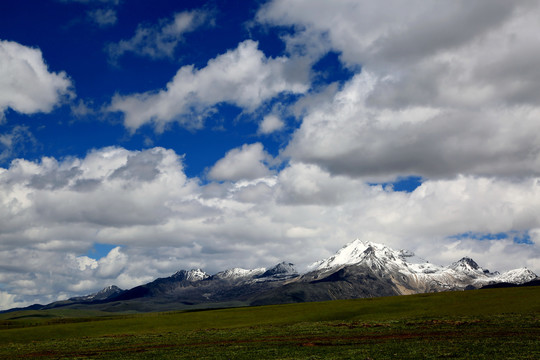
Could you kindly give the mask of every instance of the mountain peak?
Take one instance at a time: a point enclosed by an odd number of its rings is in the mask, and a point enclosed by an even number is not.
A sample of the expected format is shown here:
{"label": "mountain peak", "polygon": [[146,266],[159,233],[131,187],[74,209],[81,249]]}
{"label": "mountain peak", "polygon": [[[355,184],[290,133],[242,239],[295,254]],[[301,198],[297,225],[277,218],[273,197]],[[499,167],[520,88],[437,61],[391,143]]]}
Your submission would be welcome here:
{"label": "mountain peak", "polygon": [[189,271],[186,278],[189,281],[198,281],[206,279],[206,278],[210,277],[210,275],[200,269],[193,269]]}
{"label": "mountain peak", "polygon": [[310,267],[319,270],[328,269],[344,265],[350,265],[359,263],[369,258],[387,259],[396,260],[397,257],[400,257],[400,253],[393,250],[382,244],[372,242],[358,239],[346,244],[346,245],[336,252],[336,254],[328,258],[312,264]]}
{"label": "mountain peak", "polygon": [[510,270],[500,275],[499,278],[501,282],[506,282],[518,284],[522,284],[534,280],[538,279],[538,277],[535,273],[530,270],[526,268],[520,268],[516,269]]}
{"label": "mountain peak", "polygon": [[210,277],[208,274],[200,269],[193,269],[188,271],[186,270],[181,270],[172,275],[171,277],[175,279],[180,281],[184,280],[193,282],[203,280]]}
{"label": "mountain peak", "polygon": [[472,258],[468,257],[464,257],[459,260],[459,261],[452,264],[452,266],[458,266],[463,265],[461,266],[466,266],[474,270],[477,270],[481,268],[479,266]]}
{"label": "mountain peak", "polygon": [[119,292],[123,290],[118,287],[119,286],[113,285],[111,285],[106,287],[97,293],[98,294],[104,294],[106,293]]}
{"label": "mountain peak", "polygon": [[297,272],[294,266],[294,264],[285,262],[282,262],[267,270],[262,274],[258,276],[259,278],[272,277],[283,277],[297,274]]}
{"label": "mountain peak", "polygon": [[213,278],[218,279],[222,279],[233,280],[243,278],[248,278],[248,277],[260,275],[267,270],[264,268],[258,268],[249,270],[241,268],[232,268],[220,272],[212,276]]}
{"label": "mountain peak", "polygon": [[476,274],[490,274],[489,270],[481,268],[472,258],[468,257],[463,257],[458,261],[451,264],[449,268],[457,272],[471,275]]}

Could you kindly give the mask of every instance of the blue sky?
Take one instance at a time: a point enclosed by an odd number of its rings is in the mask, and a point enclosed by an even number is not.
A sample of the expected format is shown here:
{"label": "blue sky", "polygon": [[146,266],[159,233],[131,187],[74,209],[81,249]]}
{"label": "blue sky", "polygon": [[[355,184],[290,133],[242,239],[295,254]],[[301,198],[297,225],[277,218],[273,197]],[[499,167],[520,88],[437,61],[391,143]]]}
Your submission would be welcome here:
{"label": "blue sky", "polygon": [[[222,103],[219,113],[205,120],[205,127],[199,131],[172,125],[165,133],[157,134],[151,126],[144,126],[132,135],[121,125],[121,114],[103,113],[99,110],[109,103],[113,95],[147,91],[162,88],[182,66],[189,65],[201,68],[212,58],[234,47],[243,40],[255,37],[268,56],[278,56],[284,52],[284,46],[276,33],[255,28],[250,29],[248,24],[257,9],[257,2],[214,1],[203,4],[199,1],[132,1],[118,5],[114,2],[56,1],[15,1],[2,3],[4,17],[0,29],[4,39],[40,49],[50,72],[67,72],[77,97],[70,106],[85,105],[90,115],[74,115],[69,106],[59,106],[47,114],[33,114],[29,117],[10,112],[11,126],[15,124],[29,127],[37,142],[36,146],[23,148],[28,158],[78,156],[84,156],[89,149],[115,145],[120,145],[131,150],[159,146],[170,148],[181,154],[188,153],[185,162],[191,175],[196,176],[220,158],[227,150],[255,136],[257,125],[255,116],[241,116],[242,109]],[[207,17],[195,32],[188,32],[179,40],[171,39],[170,44],[177,43],[170,55],[146,56],[130,50],[113,60],[106,50],[108,46],[133,37],[139,25],[159,32],[160,22],[171,23],[175,14],[191,11],[204,11]],[[90,15],[99,10],[115,12],[115,23],[100,25]],[[276,151],[279,146],[279,137],[263,137],[268,147]],[[2,163],[8,164],[13,158],[5,158]]]}
{"label": "blue sky", "polygon": [[127,288],[182,269],[201,268],[210,273],[235,266],[253,268],[291,260],[301,269],[357,238],[409,249],[434,263],[447,264],[469,255],[484,267],[500,271],[525,266],[540,272],[540,134],[540,93],[538,1],[435,2],[291,0],[248,1],[26,0],[0,3],[0,308],[87,294],[112,284]]}

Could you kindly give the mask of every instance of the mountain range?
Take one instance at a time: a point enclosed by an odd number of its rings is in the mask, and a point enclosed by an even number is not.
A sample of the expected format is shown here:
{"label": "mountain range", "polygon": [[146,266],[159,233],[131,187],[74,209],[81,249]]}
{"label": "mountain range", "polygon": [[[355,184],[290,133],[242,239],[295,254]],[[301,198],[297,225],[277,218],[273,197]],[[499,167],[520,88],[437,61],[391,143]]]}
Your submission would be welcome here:
{"label": "mountain range", "polygon": [[33,305],[26,309],[47,309],[60,307],[93,309],[105,311],[156,311],[273,304],[415,294],[419,293],[474,289],[498,286],[538,285],[540,278],[530,270],[521,268],[502,273],[490,271],[479,266],[473,259],[465,257],[447,266],[437,266],[406,250],[394,250],[382,244],[357,239],[347,244],[331,257],[313,263],[305,273],[298,273],[293,264],[282,262],[271,268],[244,269],[233,268],[210,275],[199,269],[181,270],[169,277],[157,279],[149,283],[126,290],[110,286],[94,294],[78,297],[45,305]]}

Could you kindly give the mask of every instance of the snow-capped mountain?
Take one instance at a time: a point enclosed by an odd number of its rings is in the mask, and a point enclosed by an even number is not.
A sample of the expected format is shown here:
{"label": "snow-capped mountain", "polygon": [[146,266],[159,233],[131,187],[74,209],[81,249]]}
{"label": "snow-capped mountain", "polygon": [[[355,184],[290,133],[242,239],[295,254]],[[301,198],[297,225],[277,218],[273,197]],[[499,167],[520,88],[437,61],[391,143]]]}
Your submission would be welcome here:
{"label": "snow-capped mountain", "polygon": [[210,277],[211,276],[200,269],[193,269],[188,271],[184,270],[181,270],[172,275],[171,277],[177,279],[181,281],[183,280],[188,281],[200,281]]}
{"label": "snow-capped mountain", "polygon": [[463,257],[463,258],[449,266],[449,268],[453,269],[454,271],[468,274],[472,275],[476,275],[489,274],[489,271],[482,268],[472,259],[468,257]]}
{"label": "snow-capped mountain", "polygon": [[293,263],[282,262],[267,270],[263,273],[256,277],[260,279],[266,278],[283,279],[293,277],[298,275]]}
{"label": "snow-capped mountain", "polygon": [[266,268],[258,268],[249,270],[241,268],[233,268],[223,271],[219,272],[211,277],[222,280],[235,280],[248,278],[252,278],[259,275],[263,274],[266,270]]}
{"label": "snow-capped mountain", "polygon": [[496,277],[498,283],[499,282],[518,284],[522,284],[538,279],[538,276],[533,272],[526,268],[517,268],[519,269],[514,269],[501,274]]}
{"label": "snow-capped mountain", "polygon": [[518,269],[509,271],[502,274],[481,268],[472,258],[465,257],[447,267],[434,265],[406,250],[395,250],[381,244],[356,239],[343,247],[335,255],[310,265],[315,272],[325,274],[347,266],[357,266],[367,267],[381,276],[391,280],[399,290],[398,293],[405,294],[433,291],[454,290],[469,288],[473,287],[477,288],[490,284],[502,282],[517,284],[522,284],[537,278],[536,274],[527,269]]}
{"label": "snow-capped mountain", "polygon": [[312,264],[309,268],[319,271],[328,271],[337,267],[348,265],[353,265],[363,263],[382,270],[387,267],[396,268],[407,268],[421,263],[425,267],[433,267],[427,261],[417,256],[413,253],[407,250],[395,250],[381,244],[357,239],[343,246],[335,255]]}
{"label": "snow-capped mountain", "polygon": [[369,261],[374,259],[375,257],[388,263],[394,263],[401,254],[381,244],[366,242],[357,239],[343,246],[335,255],[312,264],[310,268],[321,271],[327,270],[345,265],[351,265]]}
{"label": "snow-capped mountain", "polygon": [[172,310],[194,307],[217,307],[270,304],[399,295],[478,288],[485,286],[499,286],[503,283],[533,285],[539,282],[537,275],[525,268],[515,269],[504,273],[492,272],[479,266],[472,258],[465,257],[447,266],[440,266],[430,263],[407,250],[396,250],[382,244],[356,239],[346,245],[329,258],[313,263],[307,273],[299,274],[291,263],[283,262],[272,267],[251,269],[233,268],[210,275],[200,269],[181,270],[168,277],[158,279],[125,291],[113,285],[91,295],[77,297],[43,306],[35,304],[32,309],[62,307],[81,307],[91,306],[103,311],[143,311]]}
{"label": "snow-capped mountain", "polygon": [[299,276],[292,263],[282,262],[268,269],[266,268],[258,268],[249,270],[241,268],[233,268],[223,271],[211,276],[212,280],[226,280],[230,282],[243,282],[247,283],[283,280]]}

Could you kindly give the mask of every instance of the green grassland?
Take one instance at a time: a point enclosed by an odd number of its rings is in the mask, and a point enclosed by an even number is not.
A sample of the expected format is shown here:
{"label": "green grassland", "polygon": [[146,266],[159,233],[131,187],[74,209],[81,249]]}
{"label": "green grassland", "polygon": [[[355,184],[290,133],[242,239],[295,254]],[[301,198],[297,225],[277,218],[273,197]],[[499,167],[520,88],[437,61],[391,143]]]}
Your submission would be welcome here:
{"label": "green grassland", "polygon": [[525,287],[364,299],[198,311],[112,315],[104,312],[63,309],[16,312],[0,314],[0,359],[36,358],[41,359],[304,359],[423,359],[438,358],[489,359],[540,359],[540,287]]}

